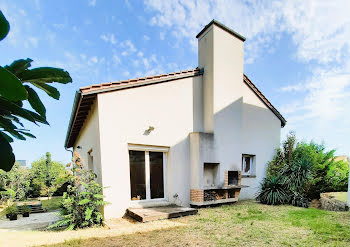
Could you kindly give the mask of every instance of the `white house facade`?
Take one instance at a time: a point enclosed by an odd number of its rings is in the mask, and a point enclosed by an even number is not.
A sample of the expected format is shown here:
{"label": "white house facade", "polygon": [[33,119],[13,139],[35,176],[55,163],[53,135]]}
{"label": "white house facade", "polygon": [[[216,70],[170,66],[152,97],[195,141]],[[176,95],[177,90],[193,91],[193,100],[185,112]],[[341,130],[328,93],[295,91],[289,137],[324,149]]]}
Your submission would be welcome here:
{"label": "white house facade", "polygon": [[127,208],[138,206],[163,205],[173,203],[184,206],[231,202],[241,199],[254,198],[260,183],[266,172],[266,165],[272,158],[280,144],[280,130],[287,122],[243,72],[244,51],[244,38],[213,19],[198,35],[198,68],[191,70],[118,82],[105,83],[82,88],[77,92],[69,126],[65,146],[79,153],[87,166],[95,171],[99,183],[103,185],[105,198],[110,204],[104,208],[105,218],[115,218],[123,216]]}

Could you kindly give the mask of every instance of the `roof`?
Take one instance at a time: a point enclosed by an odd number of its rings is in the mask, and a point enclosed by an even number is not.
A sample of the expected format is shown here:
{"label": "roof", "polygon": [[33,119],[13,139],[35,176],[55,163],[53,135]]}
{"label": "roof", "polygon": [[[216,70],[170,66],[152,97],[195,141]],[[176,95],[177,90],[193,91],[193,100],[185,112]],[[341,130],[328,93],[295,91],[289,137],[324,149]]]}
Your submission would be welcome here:
{"label": "roof", "polygon": [[345,155],[340,155],[342,156],[336,156],[334,157],[334,161],[337,161],[335,162],[340,161],[344,161],[349,162],[350,160],[350,158],[349,157]]}
{"label": "roof", "polygon": [[228,27],[218,21],[214,19],[209,23],[197,34],[196,38],[199,38],[211,25],[215,25],[226,31],[237,38],[243,41],[243,42],[247,39],[241,35]]}
{"label": "roof", "polygon": [[[66,148],[73,146],[76,139],[94,102],[96,98],[97,94],[131,88],[139,87],[182,79],[192,77],[198,76],[203,74],[203,70],[197,68],[194,69],[166,74],[150,76],[141,78],[125,80],[121,81],[98,84],[80,88],[80,90],[76,93],[66,138],[65,143]],[[243,80],[243,81],[281,121],[281,126],[284,127],[286,123],[286,120],[251,81],[245,74]]]}

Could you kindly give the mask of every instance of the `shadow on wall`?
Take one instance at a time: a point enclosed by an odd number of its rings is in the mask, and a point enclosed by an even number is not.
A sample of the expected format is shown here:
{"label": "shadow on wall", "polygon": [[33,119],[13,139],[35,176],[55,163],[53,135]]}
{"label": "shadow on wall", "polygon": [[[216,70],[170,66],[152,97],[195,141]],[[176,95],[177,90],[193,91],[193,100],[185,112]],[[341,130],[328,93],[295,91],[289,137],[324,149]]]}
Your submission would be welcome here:
{"label": "shadow on wall", "polygon": [[[243,96],[237,100],[214,115],[214,130],[216,159],[220,164],[218,178],[220,184],[224,184],[225,170],[241,170],[243,153],[248,153],[256,155],[255,168],[255,173],[256,177],[248,178],[243,178],[242,185],[247,185],[250,187],[242,189],[240,199],[254,199],[259,188],[260,182],[265,176],[267,163],[272,159],[274,154],[280,143],[280,120],[268,109],[254,105],[248,104],[243,102]],[[188,205],[190,199],[191,179],[190,168],[191,164],[190,157],[190,144],[189,135],[186,138],[172,146],[171,145],[168,166],[168,183],[169,201],[182,205]],[[202,132],[202,129],[196,129],[198,122],[194,121],[194,132]],[[178,122],[178,119],[173,120]],[[184,163],[189,165],[183,165]]]}

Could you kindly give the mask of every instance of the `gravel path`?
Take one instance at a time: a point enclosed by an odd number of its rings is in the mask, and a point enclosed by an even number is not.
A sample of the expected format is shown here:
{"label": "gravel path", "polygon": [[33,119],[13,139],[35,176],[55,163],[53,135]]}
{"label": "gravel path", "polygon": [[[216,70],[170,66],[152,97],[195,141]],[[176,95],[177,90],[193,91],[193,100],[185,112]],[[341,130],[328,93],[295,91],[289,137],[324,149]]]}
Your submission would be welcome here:
{"label": "gravel path", "polygon": [[37,230],[46,229],[48,225],[49,225],[61,219],[61,216],[57,215],[59,211],[51,211],[53,212],[37,213],[30,214],[30,217],[22,217],[22,215],[18,215],[18,219],[13,221],[11,221],[8,219],[4,217],[0,219],[0,229],[17,230],[23,231],[23,230],[27,231],[28,230]]}

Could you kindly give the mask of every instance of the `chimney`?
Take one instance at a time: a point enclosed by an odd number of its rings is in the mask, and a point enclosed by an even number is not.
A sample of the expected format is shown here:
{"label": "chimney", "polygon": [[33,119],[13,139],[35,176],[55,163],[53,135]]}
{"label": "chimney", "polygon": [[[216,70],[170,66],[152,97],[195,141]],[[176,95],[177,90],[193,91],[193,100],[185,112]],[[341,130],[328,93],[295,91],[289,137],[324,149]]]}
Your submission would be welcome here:
{"label": "chimney", "polygon": [[204,131],[208,133],[214,133],[214,117],[242,97],[241,90],[243,79],[244,45],[245,38],[222,24],[213,19],[196,37],[198,40],[198,48],[199,68],[204,69],[203,80],[203,94],[204,104],[203,109]]}

